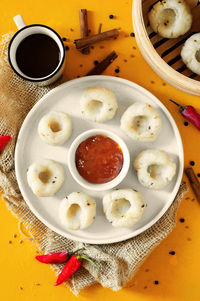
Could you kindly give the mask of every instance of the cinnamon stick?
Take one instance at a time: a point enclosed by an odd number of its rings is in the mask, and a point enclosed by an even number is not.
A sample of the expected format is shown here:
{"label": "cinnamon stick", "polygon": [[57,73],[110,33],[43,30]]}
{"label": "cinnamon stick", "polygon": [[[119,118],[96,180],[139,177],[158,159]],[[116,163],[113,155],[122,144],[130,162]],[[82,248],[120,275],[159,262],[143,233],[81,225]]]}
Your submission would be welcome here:
{"label": "cinnamon stick", "polygon": [[87,73],[87,75],[99,75],[103,73],[106,69],[118,56],[115,51],[112,51],[105,59],[98,63],[99,64],[95,66],[92,70]]}
{"label": "cinnamon stick", "polygon": [[120,32],[116,29],[112,29],[114,30],[111,30],[94,35],[79,39],[76,39],[74,42],[76,46],[77,49],[81,49],[89,46],[94,43],[99,42],[104,40],[118,37],[119,33]]}
{"label": "cinnamon stick", "polygon": [[[81,37],[83,38],[87,37],[89,33],[88,30],[87,12],[87,9],[80,9],[79,12],[80,29],[81,33]],[[89,54],[90,50],[90,49],[88,46],[82,49],[81,50],[82,53],[85,54]]]}
{"label": "cinnamon stick", "polygon": [[186,174],[188,178],[192,188],[195,194],[198,201],[199,203],[200,201],[200,183],[197,178],[194,172],[193,168],[187,168],[185,171]]}

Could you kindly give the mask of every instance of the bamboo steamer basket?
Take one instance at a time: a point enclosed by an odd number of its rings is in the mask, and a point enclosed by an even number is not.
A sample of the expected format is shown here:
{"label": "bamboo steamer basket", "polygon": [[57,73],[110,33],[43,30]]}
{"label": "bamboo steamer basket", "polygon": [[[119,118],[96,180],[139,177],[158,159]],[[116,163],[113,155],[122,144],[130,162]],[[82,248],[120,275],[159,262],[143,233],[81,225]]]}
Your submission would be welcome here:
{"label": "bamboo steamer basket", "polygon": [[197,0],[187,0],[187,2],[191,8],[193,18],[193,22],[191,30],[181,37],[174,39],[166,39],[153,32],[148,21],[148,13],[154,4],[159,1],[154,0],[133,0],[133,24],[137,43],[140,50],[145,59],[157,74],[167,82],[178,89],[190,94],[200,96],[200,76],[194,73],[186,67],[181,58],[180,53],[185,41],[194,33],[200,32],[200,2]]}

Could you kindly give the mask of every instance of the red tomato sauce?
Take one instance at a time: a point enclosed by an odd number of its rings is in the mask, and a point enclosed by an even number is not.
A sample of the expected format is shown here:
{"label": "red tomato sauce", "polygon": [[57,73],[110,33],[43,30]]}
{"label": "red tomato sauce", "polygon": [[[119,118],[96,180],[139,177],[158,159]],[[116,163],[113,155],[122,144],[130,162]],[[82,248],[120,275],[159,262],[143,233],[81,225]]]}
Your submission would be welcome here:
{"label": "red tomato sauce", "polygon": [[75,158],[76,166],[79,173],[85,180],[91,183],[96,184],[101,184],[109,182],[118,176],[122,168],[123,164],[123,154],[121,149],[119,145],[115,141],[108,137],[103,135],[97,135],[88,138],[79,145],[76,151]]}

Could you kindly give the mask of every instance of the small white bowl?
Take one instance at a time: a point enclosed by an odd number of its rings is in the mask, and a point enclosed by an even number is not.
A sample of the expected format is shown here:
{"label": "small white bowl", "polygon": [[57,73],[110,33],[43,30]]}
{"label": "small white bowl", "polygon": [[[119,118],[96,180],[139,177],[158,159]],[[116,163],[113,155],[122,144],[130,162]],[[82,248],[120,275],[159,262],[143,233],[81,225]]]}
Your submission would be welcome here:
{"label": "small white bowl", "polygon": [[[107,130],[99,129],[93,129],[84,132],[77,137],[73,142],[70,147],[68,154],[68,166],[72,176],[80,185],[87,189],[95,191],[103,191],[111,189],[119,184],[125,177],[128,171],[130,164],[130,155],[127,147],[123,140],[115,134]],[[103,135],[108,137],[114,140],[120,147],[122,151],[123,155],[123,159],[124,159],[122,168],[118,176],[111,181],[106,183],[100,184],[95,184],[87,182],[79,173],[76,167],[75,158],[76,151],[79,145],[88,138],[96,135]]]}

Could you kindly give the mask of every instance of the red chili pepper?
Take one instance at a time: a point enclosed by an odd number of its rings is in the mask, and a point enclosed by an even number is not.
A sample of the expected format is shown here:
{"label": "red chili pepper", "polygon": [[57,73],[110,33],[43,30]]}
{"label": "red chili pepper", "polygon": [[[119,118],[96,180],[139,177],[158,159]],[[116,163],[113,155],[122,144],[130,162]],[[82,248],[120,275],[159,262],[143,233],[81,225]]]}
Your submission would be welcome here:
{"label": "red chili pepper", "polygon": [[168,99],[179,107],[181,112],[184,117],[194,125],[195,125],[195,126],[199,131],[200,129],[200,114],[196,111],[194,107],[189,105],[185,106],[182,106],[171,99]]}
{"label": "red chili pepper", "polygon": [[2,151],[6,145],[11,139],[11,136],[0,136],[0,151]]}
{"label": "red chili pepper", "polygon": [[58,263],[62,263],[67,261],[69,257],[69,254],[66,252],[58,252],[56,253],[43,255],[39,255],[35,257],[39,262],[49,264]]}
{"label": "red chili pepper", "polygon": [[66,281],[67,280],[81,267],[82,263],[82,259],[85,259],[91,263],[96,267],[98,268],[100,267],[89,258],[83,255],[80,255],[74,254],[68,261],[59,275],[55,284],[55,286],[59,285]]}
{"label": "red chili pepper", "polygon": [[64,252],[66,251],[60,252],[49,254],[43,255],[39,255],[35,257],[39,262],[49,264],[63,263],[67,261],[71,256],[79,251],[84,249],[85,248],[80,248],[82,249],[79,249],[74,252]]}

